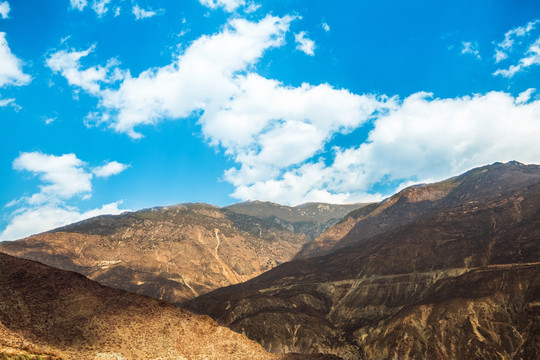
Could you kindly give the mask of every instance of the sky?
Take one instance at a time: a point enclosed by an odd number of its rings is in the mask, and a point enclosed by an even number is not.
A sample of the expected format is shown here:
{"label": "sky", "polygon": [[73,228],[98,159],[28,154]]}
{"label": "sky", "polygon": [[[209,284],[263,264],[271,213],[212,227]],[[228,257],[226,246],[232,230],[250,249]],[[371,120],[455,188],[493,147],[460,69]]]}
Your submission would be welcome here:
{"label": "sky", "polygon": [[440,1],[207,0],[66,0],[44,1],[0,0],[0,240],[12,240],[99,215],[186,202],[204,202],[220,206],[247,200],[263,200],[292,205],[314,201],[340,203],[378,201],[409,185],[442,180],[481,165],[516,160],[525,163],[540,163],[540,23],[540,1]]}

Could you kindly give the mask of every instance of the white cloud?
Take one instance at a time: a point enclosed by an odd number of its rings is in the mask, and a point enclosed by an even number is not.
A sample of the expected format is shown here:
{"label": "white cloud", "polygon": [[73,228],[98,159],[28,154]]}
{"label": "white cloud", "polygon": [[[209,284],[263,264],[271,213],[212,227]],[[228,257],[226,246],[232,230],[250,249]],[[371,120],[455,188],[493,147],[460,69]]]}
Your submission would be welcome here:
{"label": "white cloud", "polygon": [[527,103],[531,98],[532,93],[533,93],[537,90],[534,88],[529,88],[518,95],[515,102],[520,105],[523,104]]}
{"label": "white cloud", "polygon": [[57,119],[56,115],[55,117],[49,117],[43,116],[42,119],[45,123],[46,125],[50,125],[51,124],[55,121],[57,120]]}
{"label": "white cloud", "polygon": [[[141,125],[194,116],[198,117],[203,134],[211,145],[221,148],[238,164],[225,172],[224,179],[235,187],[234,196],[240,199],[260,199],[292,204],[309,201],[348,202],[380,199],[384,195],[376,191],[376,184],[387,183],[390,192],[400,185],[420,181],[433,181],[455,175],[472,167],[494,162],[514,159],[524,162],[540,162],[540,147],[535,145],[540,135],[540,102],[530,100],[532,89],[515,98],[505,93],[496,92],[454,99],[431,99],[429,94],[419,93],[402,100],[380,96],[355,94],[345,89],[337,89],[328,84],[287,86],[276,80],[265,78],[255,72],[255,65],[267,50],[284,44],[291,17],[280,18],[268,16],[257,23],[233,18],[219,33],[197,39],[169,65],[144,71],[137,76],[132,76],[129,71],[121,72],[113,65],[97,82],[97,90],[81,81],[68,81],[99,98],[99,108],[87,117],[88,122],[107,124],[116,131],[126,133],[135,138],[142,136],[137,130]],[[368,122],[374,127],[366,142],[353,147],[328,149],[329,143],[338,135],[345,136]],[[64,74],[64,69],[75,69],[76,74],[87,71],[80,64],[81,57],[76,55],[76,65],[60,66],[58,72]],[[118,83],[111,87],[110,75],[118,72]]]}
{"label": "white cloud", "polygon": [[474,56],[480,59],[480,57],[478,47],[478,43],[476,42],[468,42],[462,41],[462,47],[461,54],[469,54]]}
{"label": "white cloud", "polygon": [[87,0],[70,0],[71,7],[80,11],[82,11],[87,5]]}
{"label": "white cloud", "polygon": [[132,12],[135,16],[136,20],[138,20],[152,17],[159,14],[163,13],[164,11],[165,10],[161,9],[157,11],[150,10],[146,10],[142,8],[137,5],[136,5],[132,7]]}
{"label": "white cloud", "polygon": [[540,24],[540,20],[534,20],[523,26],[517,27],[506,32],[504,40],[497,44],[494,57],[496,63],[506,60],[513,59],[515,64],[505,69],[501,68],[497,69],[492,75],[500,75],[504,77],[511,78],[516,74],[532,66],[540,64],[540,30],[537,25]]}
{"label": "white cloud", "polygon": [[122,79],[125,75],[117,68],[118,62],[113,59],[109,60],[106,66],[96,66],[81,70],[80,60],[94,51],[95,46],[93,46],[83,51],[70,51],[62,50],[52,54],[46,61],[46,65],[55,72],[60,74],[65,77],[70,85],[77,86],[93,95],[99,95],[101,88],[101,83],[112,83]]}
{"label": "white cloud", "polygon": [[329,32],[331,29],[329,25],[325,22],[324,21],[321,25],[323,29],[325,32]]}
{"label": "white cloud", "polygon": [[99,16],[97,17],[101,17],[104,15],[108,12],[108,8],[107,5],[112,1],[110,0],[94,0],[92,4],[92,8],[96,13]]}
{"label": "white cloud", "polygon": [[[221,33],[211,36],[203,36],[194,42],[172,64],[159,68],[154,68],[144,71],[136,77],[132,77],[129,72],[122,72],[116,67],[109,65],[81,69],[80,60],[91,52],[93,48],[78,52],[59,51],[46,60],[50,68],[64,76],[69,84],[79,87],[100,98],[100,105],[103,110],[100,114],[94,113],[88,119],[98,123],[105,122],[118,132],[124,132],[135,138],[142,136],[134,128],[143,124],[154,124],[163,119],[187,117],[194,112],[213,106],[218,108],[239,90],[238,82],[244,78],[235,75],[240,71],[245,71],[253,65],[267,49],[282,45],[292,17],[281,18],[268,16],[257,23],[241,19],[232,19]],[[101,85],[109,84],[119,79],[123,80],[117,89],[101,89]]]}
{"label": "white cloud", "polygon": [[223,8],[226,12],[231,12],[235,10],[239,7],[243,6],[247,3],[246,2],[245,0],[199,0],[200,3],[204,6],[208,7],[212,9],[215,9],[219,7]]}
{"label": "white cloud", "polygon": [[295,34],[295,40],[297,44],[296,49],[301,51],[308,55],[312,56],[314,55],[315,43],[314,41],[310,39],[305,37],[306,36],[306,32],[305,31],[301,31],[301,32]]}
{"label": "white cloud", "polygon": [[247,13],[247,14],[256,12],[262,6],[259,4],[254,3],[256,2],[251,2],[245,7],[244,12]]}
{"label": "white cloud", "polygon": [[43,206],[29,207],[25,207],[18,210],[12,217],[10,222],[0,234],[0,240],[15,240],[63,226],[97,216],[108,214],[113,215],[128,211],[119,208],[121,201],[112,203],[106,204],[101,207],[84,212],[80,212],[76,207],[72,207],[56,204],[47,204]]}
{"label": "white cloud", "polygon": [[0,234],[0,240],[11,240],[51,229],[90,217],[102,214],[116,214],[122,212],[118,207],[121,201],[105,205],[97,209],[80,212],[77,207],[69,204],[76,199],[86,200],[91,197],[93,171],[97,177],[106,177],[120,173],[126,166],[114,161],[100,167],[89,170],[88,164],[77,158],[76,154],[65,154],[60,156],[50,155],[39,152],[27,152],[19,155],[13,162],[13,169],[20,171],[28,171],[40,180],[39,191],[30,196],[25,196],[14,200],[7,204],[6,207],[17,207],[12,212],[9,223]]}
{"label": "white cloud", "polygon": [[60,156],[49,155],[38,152],[31,152],[27,153],[23,153],[12,163],[15,170],[32,172],[36,176],[46,185],[40,185],[40,192],[32,196],[29,200],[32,203],[37,203],[49,201],[52,199],[67,199],[77,195],[86,194],[91,192],[91,182],[92,174],[87,172],[85,169],[86,164],[75,156],[75,154],[67,154]]}
{"label": "white cloud", "polygon": [[9,85],[20,86],[29,84],[31,80],[29,75],[23,73],[21,60],[12,54],[5,37],[7,33],[0,32],[0,88]]}
{"label": "white cloud", "polygon": [[[156,124],[160,119],[186,117],[202,109],[202,114],[199,119],[204,135],[212,145],[220,146],[240,164],[239,168],[230,169],[226,175],[227,180],[240,187],[280,173],[284,169],[305,161],[322,151],[325,145],[336,134],[347,134],[368,120],[375,112],[383,112],[392,106],[394,101],[369,95],[356,95],[344,89],[336,89],[326,83],[316,86],[304,83],[299,87],[285,86],[278,81],[264,78],[250,71],[254,65],[267,49],[283,45],[285,34],[293,17],[280,18],[268,16],[257,23],[234,18],[222,32],[212,36],[204,36],[193,42],[175,62],[167,66],[144,71],[137,77],[132,77],[128,71],[117,89],[104,89],[95,92],[91,86],[83,86],[98,97],[103,111],[91,113],[86,119],[87,123],[106,123],[119,132],[124,132],[133,137],[141,136],[134,128],[142,124]],[[68,65],[64,67],[84,73],[79,66]],[[72,80],[68,78],[70,84],[84,84]],[[74,58],[80,59],[80,53],[74,52]]]}
{"label": "white cloud", "polygon": [[0,2],[0,15],[2,19],[6,19],[9,17],[10,7],[9,3],[6,1],[2,1],[4,2]]}
{"label": "white cloud", "polygon": [[526,35],[535,29],[536,25],[540,22],[540,20],[535,20],[528,23],[524,26],[517,27],[506,32],[504,40],[497,44],[498,50],[511,51],[513,47],[515,42],[517,39]]}
{"label": "white cloud", "polygon": [[112,175],[115,175],[120,173],[127,169],[129,166],[125,164],[120,163],[116,161],[111,161],[104,165],[92,169],[92,173],[96,176],[98,177],[102,177],[106,178]]}
{"label": "white cloud", "polygon": [[15,99],[11,98],[6,99],[0,98],[0,107],[9,106],[7,105],[12,105],[14,103]]}
{"label": "white cloud", "polygon": [[525,53],[523,58],[520,59],[517,65],[512,65],[507,69],[499,69],[494,72],[493,75],[500,75],[504,77],[511,78],[517,73],[522,71],[525,69],[535,65],[540,65],[540,36],[528,49]]}
{"label": "white cloud", "polygon": [[326,166],[322,161],[308,162],[252,182],[237,183],[234,196],[243,199],[260,199],[296,203],[307,201],[364,201],[378,197],[372,187],[376,184],[385,183],[394,184],[390,192],[401,184],[437,181],[459,174],[473,167],[500,161],[517,160],[526,163],[540,163],[540,149],[537,145],[540,134],[540,100],[529,102],[525,101],[531,91],[527,93],[515,98],[508,94],[500,92],[491,92],[484,95],[450,99],[430,99],[430,94],[418,93],[410,96],[387,114],[377,118],[366,142],[358,146],[344,149],[335,148],[332,162]]}

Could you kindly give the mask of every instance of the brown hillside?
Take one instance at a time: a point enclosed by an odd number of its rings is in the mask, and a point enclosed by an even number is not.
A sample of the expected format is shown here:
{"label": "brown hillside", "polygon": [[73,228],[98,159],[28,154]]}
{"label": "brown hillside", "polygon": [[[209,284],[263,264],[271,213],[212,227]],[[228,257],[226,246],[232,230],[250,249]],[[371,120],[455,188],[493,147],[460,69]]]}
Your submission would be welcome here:
{"label": "brown hillside", "polygon": [[309,239],[306,234],[297,234],[267,220],[235,213],[204,204],[189,204],[177,206],[152,209],[115,216],[104,216],[91,219],[50,232],[15,241],[0,243],[0,250],[15,256],[39,261],[48,265],[81,273],[105,285],[147,295],[174,303],[179,303],[214,289],[248,280],[292,258]]}

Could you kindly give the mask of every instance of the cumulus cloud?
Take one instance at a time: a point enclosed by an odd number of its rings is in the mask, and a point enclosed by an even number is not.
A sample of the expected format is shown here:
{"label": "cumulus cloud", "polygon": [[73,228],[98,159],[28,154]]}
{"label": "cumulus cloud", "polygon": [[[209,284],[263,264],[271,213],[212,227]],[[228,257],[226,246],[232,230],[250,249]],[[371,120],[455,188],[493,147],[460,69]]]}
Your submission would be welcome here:
{"label": "cumulus cloud", "polygon": [[68,203],[76,198],[84,200],[90,198],[92,191],[92,183],[93,171],[97,177],[105,177],[116,174],[124,170],[123,165],[114,161],[89,171],[88,164],[81,160],[74,154],[66,154],[58,156],[46,154],[39,152],[26,152],[20,154],[13,162],[14,170],[29,172],[40,180],[39,191],[30,196],[21,197],[9,203],[5,207],[15,207],[8,225],[0,234],[0,240],[11,240],[64,225],[93,216],[108,213],[118,213],[122,211],[117,206],[122,202],[117,202],[105,205],[100,208],[82,212],[76,207]]}
{"label": "cumulus cloud", "polygon": [[107,177],[121,173],[129,167],[128,165],[120,163],[116,161],[111,161],[104,165],[92,169],[92,172],[95,176],[107,178]]}
{"label": "cumulus cloud", "polygon": [[540,32],[537,25],[540,24],[540,20],[534,20],[522,26],[512,29],[505,33],[505,39],[497,44],[494,57],[497,64],[505,60],[517,59],[517,63],[505,69],[501,68],[496,70],[493,75],[500,75],[504,77],[511,78],[516,74],[532,66],[540,64]]}
{"label": "cumulus cloud", "polygon": [[231,12],[242,6],[246,4],[246,0],[199,0],[200,3],[204,6],[208,7],[212,9],[215,9],[219,7],[223,8],[226,12]]}
{"label": "cumulus cloud", "polygon": [[87,5],[87,0],[70,0],[71,7],[80,11],[82,11]]}
{"label": "cumulus cloud", "polygon": [[331,201],[346,202],[376,199],[388,194],[379,194],[374,190],[375,184],[391,184],[390,191],[404,184],[438,181],[461,173],[473,167],[500,161],[516,160],[527,163],[540,163],[540,149],[536,144],[540,134],[540,100],[529,101],[531,90],[515,98],[503,92],[495,92],[469,97],[442,99],[432,99],[429,93],[419,93],[411,95],[386,114],[377,118],[366,142],[356,147],[334,149],[333,159],[328,166],[322,161],[307,162],[257,181],[237,181],[234,196],[243,199],[264,199],[278,201],[288,200],[293,203],[308,201]]}
{"label": "cumulus cloud", "polygon": [[[269,49],[283,45],[293,17],[267,17],[257,22],[234,18],[217,34],[201,37],[192,43],[170,65],[148,69],[133,77],[128,71],[119,71],[117,65],[84,68],[79,62],[91,52],[70,52],[76,60],[57,67],[57,72],[65,76],[69,83],[99,98],[98,109],[87,116],[87,122],[105,124],[134,138],[142,136],[139,129],[143,125],[152,125],[165,120],[195,116],[209,144],[221,148],[237,165],[224,172],[224,179],[235,187],[233,196],[240,199],[260,199],[292,204],[308,201],[347,202],[379,200],[385,195],[376,190],[380,184],[387,184],[390,192],[403,184],[438,180],[455,175],[472,167],[512,159],[525,162],[540,162],[540,148],[535,145],[540,134],[540,102],[531,100],[532,88],[515,97],[500,91],[460,98],[438,99],[427,93],[418,93],[401,100],[394,97],[355,94],[346,89],[338,89],[329,84],[289,86],[277,80],[266,78],[256,73],[256,64]],[[337,135],[346,136],[366,123],[373,128],[366,142],[352,147],[328,149],[329,145]],[[90,68],[103,75],[93,77],[91,82],[76,80]]]}
{"label": "cumulus cloud", "polygon": [[[268,16],[257,23],[241,19],[232,19],[223,31],[213,36],[203,36],[191,44],[184,53],[167,66],[149,69],[134,77],[127,71],[123,72],[112,65],[112,60],[105,66],[96,66],[85,69],[81,67],[80,60],[91,52],[93,48],[82,51],[60,51],[52,55],[47,61],[49,67],[66,78],[68,83],[84,90],[100,98],[101,113],[95,112],[88,117],[89,122],[108,123],[115,131],[127,133],[134,139],[142,135],[133,128],[145,124],[154,124],[163,119],[186,117],[197,111],[204,110],[212,104],[218,107],[239,91],[237,72],[245,71],[257,61],[267,49],[282,45],[292,17],[281,18]],[[106,88],[101,90],[101,85],[105,85],[121,79],[118,89]]]}
{"label": "cumulus cloud", "polygon": [[2,19],[6,19],[9,17],[10,7],[9,3],[6,1],[2,1],[4,2],[0,2],[0,15]]}
{"label": "cumulus cloud", "polygon": [[0,88],[9,85],[20,86],[29,84],[31,80],[29,75],[23,73],[21,60],[12,54],[7,41],[5,32],[0,32]]}
{"label": "cumulus cloud", "polygon": [[295,41],[297,44],[296,49],[301,51],[308,55],[312,56],[314,55],[315,43],[314,41],[306,37],[306,33],[305,31],[301,31],[301,32],[295,34]]}
{"label": "cumulus cloud", "polygon": [[91,190],[91,177],[93,176],[84,170],[85,163],[80,160],[73,154],[68,154],[60,156],[49,155],[38,152],[32,152],[28,153],[23,153],[12,163],[15,170],[32,172],[36,176],[45,184],[40,186],[41,191],[30,198],[31,203],[37,203],[47,201],[52,198],[66,199],[79,194],[89,193]]}

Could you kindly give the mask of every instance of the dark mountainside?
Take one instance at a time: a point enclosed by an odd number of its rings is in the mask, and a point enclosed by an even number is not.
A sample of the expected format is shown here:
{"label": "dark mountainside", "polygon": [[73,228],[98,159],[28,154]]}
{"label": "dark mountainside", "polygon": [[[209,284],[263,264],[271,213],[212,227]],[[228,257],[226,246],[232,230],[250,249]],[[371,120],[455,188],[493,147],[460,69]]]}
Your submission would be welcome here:
{"label": "dark mountainside", "polygon": [[[246,281],[284,262],[291,260],[302,247],[330,223],[337,221],[339,216],[345,215],[348,209],[357,209],[359,205],[308,204],[294,208],[264,202],[251,202],[220,208],[205,204],[187,204],[149,209],[115,216],[101,216],[14,242],[0,243],[0,250],[15,256],[38,261],[58,268],[78,272],[105,285],[147,295],[176,304],[220,287]],[[256,216],[241,214],[246,210],[254,212]]]}
{"label": "dark mountainside", "polygon": [[[406,189],[381,204],[358,210],[360,220],[370,216],[379,220],[382,230],[378,230],[375,220],[357,222],[338,244],[337,249],[327,255],[289,262],[245,283],[217,290],[185,303],[185,307],[196,312],[210,315],[219,322],[257,341],[272,352],[319,352],[339,355],[345,359],[538,359],[540,355],[540,167],[511,162],[479,168],[445,182]],[[405,214],[406,221],[393,223],[399,214]],[[345,219],[336,228],[349,220]]]}
{"label": "dark mountainside", "polygon": [[540,182],[540,166],[534,165],[526,166],[515,161],[504,164],[500,163],[473,169],[463,174],[438,183],[413,186],[402,191],[380,203],[368,205],[350,213],[337,224],[323,233],[312,242],[306,244],[296,258],[306,258],[326,254],[334,250],[359,243],[366,239],[423,218],[432,213],[443,211],[463,204],[479,202],[480,203],[497,196],[526,186]]}
{"label": "dark mountainside", "polygon": [[0,253],[0,358],[15,359],[179,359],[301,359],[297,356],[267,354],[258,344],[226,328],[219,326],[207,316],[198,316],[159,300],[106,287],[87,279],[82,275],[49,267],[35,262]]}
{"label": "dark mountainside", "polygon": [[323,232],[339,221],[350,212],[367,205],[367,203],[347,204],[307,203],[292,207],[282,205],[270,202],[256,201],[247,201],[224,207],[227,209],[236,213],[240,214],[253,216],[273,222],[293,232],[307,234],[312,241]]}

